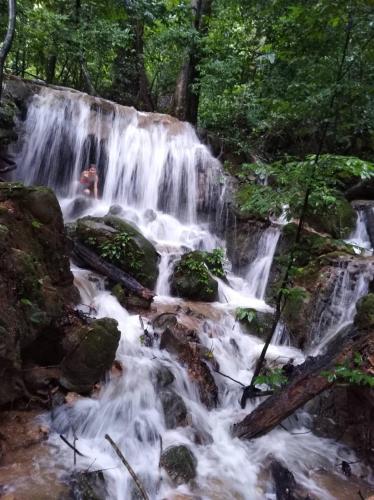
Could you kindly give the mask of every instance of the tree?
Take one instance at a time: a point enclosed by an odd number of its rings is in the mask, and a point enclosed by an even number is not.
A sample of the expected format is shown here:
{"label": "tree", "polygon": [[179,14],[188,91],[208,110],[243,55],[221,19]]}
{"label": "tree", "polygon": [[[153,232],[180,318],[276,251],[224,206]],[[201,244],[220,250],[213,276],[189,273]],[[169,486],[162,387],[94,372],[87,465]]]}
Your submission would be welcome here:
{"label": "tree", "polygon": [[15,0],[8,0],[8,25],[6,35],[3,43],[0,49],[0,103],[1,101],[2,91],[3,75],[5,62],[8,54],[11,48],[14,35],[15,31],[16,11],[16,4]]}
{"label": "tree", "polygon": [[191,0],[191,7],[193,18],[193,27],[195,31],[195,35],[190,46],[187,51],[186,59],[179,75],[176,85],[173,106],[173,114],[180,119],[196,124],[198,119],[199,97],[199,92],[198,88],[200,76],[199,64],[202,58],[202,41],[208,30],[208,21],[211,14],[213,0]]}

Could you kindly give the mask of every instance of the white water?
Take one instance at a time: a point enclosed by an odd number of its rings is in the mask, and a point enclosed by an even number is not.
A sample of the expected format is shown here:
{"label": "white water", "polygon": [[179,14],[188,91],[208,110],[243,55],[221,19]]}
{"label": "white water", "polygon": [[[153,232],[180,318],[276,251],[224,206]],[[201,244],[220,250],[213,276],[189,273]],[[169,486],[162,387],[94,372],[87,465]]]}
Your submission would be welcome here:
{"label": "white water", "polygon": [[[72,427],[78,436],[77,447],[88,459],[78,457],[78,467],[104,470],[109,500],[127,500],[132,498],[135,485],[103,436],[108,433],[116,442],[142,481],[151,499],[176,498],[175,493],[192,493],[206,500],[274,499],[274,490],[263,476],[269,456],[282,460],[301,483],[320,498],[327,500],[332,497],[314,482],[311,471],[321,468],[335,471],[340,460],[356,461],[354,455],[334,442],[317,438],[294,419],[285,422],[286,427],[302,433],[295,435],[279,427],[265,436],[248,443],[231,437],[230,426],[248,414],[256,403],[248,404],[245,410],[240,409],[241,386],[215,373],[219,394],[218,408],[208,411],[202,403],[196,387],[183,367],[166,351],[142,346],[140,339],[143,333],[138,316],[129,314],[103,286],[101,281],[91,281],[87,271],[73,268],[85,309],[92,307],[96,317],[108,316],[116,319],[122,334],[117,356],[123,367],[123,374],[110,375],[96,398],[82,398],[72,406],[62,406],[51,415],[54,428],[72,438]],[[168,276],[174,261],[188,249],[212,249],[223,244],[198,217],[202,211],[205,221],[209,218],[210,210],[219,200],[219,165],[199,142],[191,126],[160,115],[149,115],[73,93],[45,90],[31,102],[22,136],[24,144],[18,156],[19,172],[26,183],[46,183],[58,190],[65,215],[71,213],[79,173],[93,154],[101,172],[102,198],[82,211],[97,216],[106,214],[114,201],[122,208],[121,216],[137,225],[146,237],[153,241],[161,255],[160,276],[157,285],[156,309],[175,303],[183,306],[183,300],[169,297]],[[264,344],[258,339],[244,334],[231,314],[239,306],[270,310],[263,300],[271,263],[279,235],[276,228],[270,228],[263,236],[256,260],[244,281],[228,272],[228,283],[219,280],[220,303],[204,306],[215,319],[201,320],[198,327],[201,342],[213,352],[222,372],[245,384],[250,382],[255,361]],[[160,435],[164,446],[186,443],[198,460],[196,485],[174,487],[159,466]],[[155,384],[155,376],[160,366],[168,366],[176,377],[172,387],[185,401],[189,415],[189,426],[166,430],[162,407]],[[299,350],[284,345],[270,345],[267,358],[271,360],[294,358],[296,363],[303,362],[304,356]],[[72,467],[72,455],[55,435],[50,438],[59,449],[59,458],[69,471]],[[196,444],[196,433],[205,437],[202,444]],[[358,473],[361,467],[355,463],[353,470]]]}
{"label": "white water", "polygon": [[321,306],[317,303],[315,309],[315,314],[319,317],[313,323],[310,335],[312,342],[312,348],[311,353],[315,355],[324,351],[329,342],[345,327],[352,323],[356,312],[356,305],[359,299],[368,293],[369,282],[373,279],[374,273],[374,264],[372,261],[367,263],[362,262],[358,269],[354,264],[349,263],[343,267],[337,270],[337,277],[335,281],[333,290],[328,302],[324,302]]}
{"label": "white water", "polygon": [[370,250],[371,248],[371,244],[369,236],[367,231],[366,224],[365,212],[361,209],[356,211],[357,215],[356,227],[352,233],[346,241],[346,242],[351,244],[361,249],[365,249]]}
{"label": "white water", "polygon": [[276,248],[281,232],[279,228],[272,226],[265,230],[259,241],[255,260],[250,265],[245,278],[248,283],[248,293],[261,300],[264,300],[271,267]]}

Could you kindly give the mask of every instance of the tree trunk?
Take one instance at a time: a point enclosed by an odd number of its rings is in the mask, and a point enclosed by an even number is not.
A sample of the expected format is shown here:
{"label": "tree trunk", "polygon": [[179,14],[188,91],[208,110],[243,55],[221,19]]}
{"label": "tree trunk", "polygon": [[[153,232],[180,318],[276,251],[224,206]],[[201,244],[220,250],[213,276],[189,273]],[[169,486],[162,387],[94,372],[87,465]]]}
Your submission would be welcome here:
{"label": "tree trunk", "polygon": [[135,279],[114,265],[107,262],[94,252],[90,250],[80,242],[74,241],[73,253],[77,257],[78,261],[82,262],[90,268],[106,276],[114,282],[119,283],[126,289],[137,296],[147,300],[152,301],[154,294],[151,290],[143,286]]}
{"label": "tree trunk", "polygon": [[[370,332],[363,335],[351,335],[344,340],[338,339],[333,343],[326,354],[313,358],[309,358],[301,365],[296,368],[296,373],[287,385],[261,404],[241,421],[233,426],[233,435],[242,439],[251,439],[259,437],[270,431],[310,400],[333,385],[326,376],[321,375],[322,372],[333,370],[335,366],[351,359],[355,353],[363,353],[363,357],[374,354],[374,334]],[[361,367],[365,371],[365,365]]]}
{"label": "tree trunk", "polygon": [[[199,45],[195,43],[189,48],[185,62],[178,77],[172,105],[172,114],[181,120],[188,121],[193,124],[197,124],[199,101],[199,91],[195,88],[198,85],[200,76],[198,66],[201,60],[201,51]],[[191,0],[191,7],[193,11],[193,25],[200,40],[207,34],[208,28],[208,24],[207,20],[211,13],[213,0]]]}
{"label": "tree trunk", "polygon": [[1,103],[2,91],[3,75],[6,58],[11,48],[15,30],[16,12],[16,0],[8,0],[8,23],[7,32],[3,43],[0,50],[0,101]]}

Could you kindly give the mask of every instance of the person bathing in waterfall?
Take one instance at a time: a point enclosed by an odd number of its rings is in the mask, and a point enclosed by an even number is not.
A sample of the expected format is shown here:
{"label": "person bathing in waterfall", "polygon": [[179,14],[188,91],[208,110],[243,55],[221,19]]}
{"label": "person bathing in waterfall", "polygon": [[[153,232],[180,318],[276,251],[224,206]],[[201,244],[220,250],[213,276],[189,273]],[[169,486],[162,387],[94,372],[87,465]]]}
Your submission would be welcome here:
{"label": "person bathing in waterfall", "polygon": [[83,191],[83,194],[92,198],[97,199],[98,197],[98,178],[96,166],[95,164],[91,164],[88,169],[83,170],[79,181]]}

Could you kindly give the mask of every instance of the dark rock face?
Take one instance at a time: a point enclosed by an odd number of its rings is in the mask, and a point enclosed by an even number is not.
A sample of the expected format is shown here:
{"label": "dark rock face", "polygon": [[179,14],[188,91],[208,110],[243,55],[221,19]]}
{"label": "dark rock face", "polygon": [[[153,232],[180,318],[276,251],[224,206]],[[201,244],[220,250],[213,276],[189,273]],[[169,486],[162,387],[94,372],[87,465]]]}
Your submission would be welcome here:
{"label": "dark rock face", "polygon": [[31,360],[43,365],[54,364],[60,353],[58,348],[61,332],[61,326],[66,320],[66,307],[79,300],[78,293],[73,284],[73,276],[70,270],[68,241],[65,236],[61,211],[56,198],[50,189],[44,188],[25,187],[18,183],[0,183],[0,362],[2,377],[2,387],[0,393],[0,405],[14,401],[22,392],[22,384],[16,382],[22,363]]}
{"label": "dark rock face", "polygon": [[314,399],[308,406],[308,411],[313,415],[313,430],[317,435],[338,440],[353,448],[359,456],[365,460],[372,466],[374,466],[374,457],[372,451],[374,447],[374,398],[373,389],[362,387],[349,386],[347,387],[335,387]]}
{"label": "dark rock face", "polygon": [[299,484],[297,484],[293,474],[277,460],[273,460],[270,465],[270,468],[274,483],[275,487],[276,495],[277,500],[316,500],[316,497],[312,496],[305,491]]}
{"label": "dark rock face", "polygon": [[159,395],[163,408],[165,420],[166,428],[169,429],[174,429],[180,426],[185,426],[188,424],[187,419],[187,409],[182,397],[178,395],[175,391],[168,389],[160,392]]}
{"label": "dark rock face", "polygon": [[153,245],[132,225],[117,217],[110,215],[101,218],[95,217],[85,217],[77,221],[75,232],[72,236],[102,257],[139,281],[142,285],[150,288],[154,288],[158,275],[158,266],[159,256]]}
{"label": "dark rock face", "polygon": [[88,325],[73,328],[66,336],[63,341],[63,346],[66,353],[61,365],[61,374],[60,383],[68,390],[82,393],[89,392],[95,383],[99,381],[110,368],[114,360],[120,337],[120,333],[117,327],[117,322],[109,318],[101,318],[93,321]]}
{"label": "dark rock face", "polygon": [[105,500],[107,496],[104,477],[102,472],[76,472],[71,476],[70,483],[70,492],[69,499],[74,500]]}
{"label": "dark rock face", "polygon": [[188,367],[188,371],[191,378],[198,386],[200,397],[203,403],[208,409],[212,409],[217,405],[218,395],[218,390],[211,372],[206,361],[212,362],[213,361],[198,342],[188,340],[188,332],[184,332],[182,328],[177,327],[172,330],[168,328],[162,333],[160,345],[160,349],[165,349],[177,356],[180,361]]}
{"label": "dark rock face", "polygon": [[227,254],[232,264],[234,271],[238,273],[243,272],[256,257],[258,243],[264,231],[269,225],[267,222],[256,220],[249,220],[236,217],[233,222],[234,223],[229,226],[226,234],[227,250]]}
{"label": "dark rock face", "polygon": [[365,296],[358,302],[356,307],[357,311],[354,321],[356,327],[362,331],[369,330],[374,330],[374,293],[370,293]]}
{"label": "dark rock face", "polygon": [[161,456],[160,464],[166,471],[175,485],[179,485],[187,483],[196,477],[196,472],[197,460],[191,451],[184,444],[179,446],[173,446],[166,449]]}
{"label": "dark rock face", "polygon": [[218,300],[218,283],[213,277],[205,263],[205,252],[195,251],[186,254],[177,262],[174,268],[170,283],[171,287],[171,291],[173,295],[187,299],[208,302],[212,302]]}

